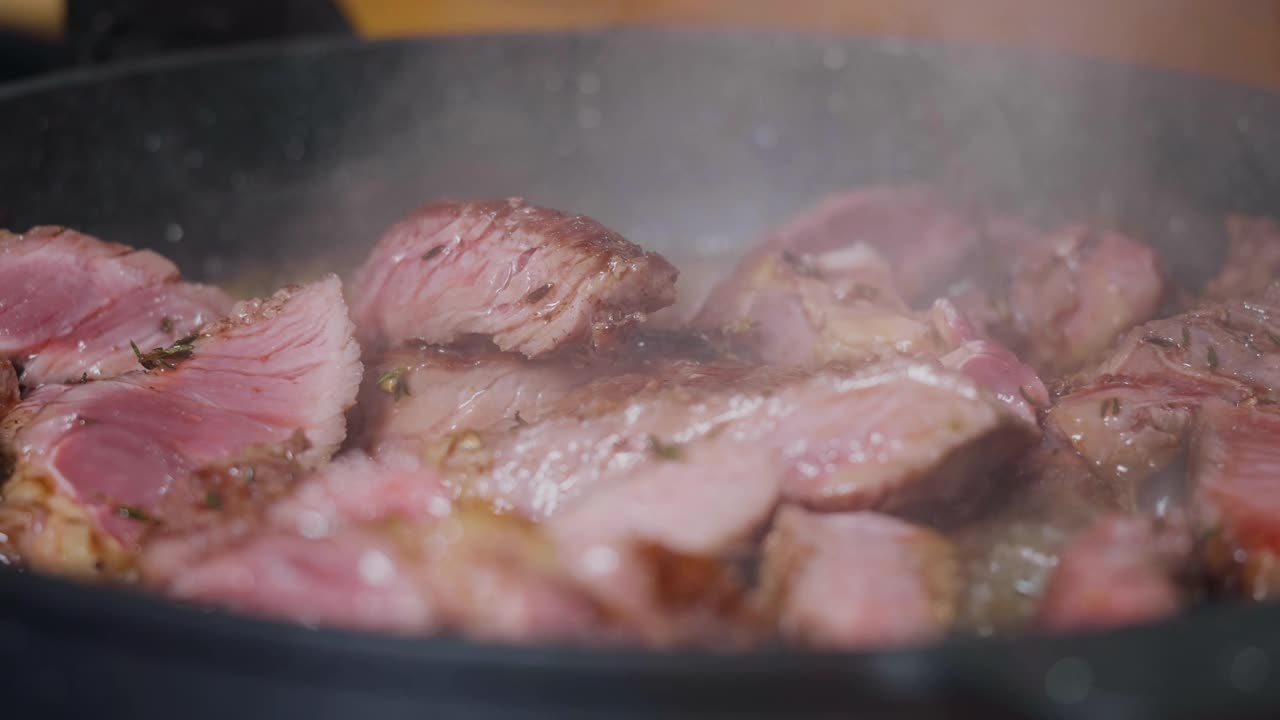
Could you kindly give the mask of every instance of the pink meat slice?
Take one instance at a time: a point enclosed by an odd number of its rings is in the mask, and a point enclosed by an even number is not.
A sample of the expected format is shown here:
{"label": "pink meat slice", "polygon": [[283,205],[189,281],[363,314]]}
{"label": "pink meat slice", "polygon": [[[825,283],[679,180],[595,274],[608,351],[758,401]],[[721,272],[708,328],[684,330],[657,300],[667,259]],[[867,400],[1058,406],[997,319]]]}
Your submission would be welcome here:
{"label": "pink meat slice", "polygon": [[1178,559],[1185,560],[1189,547],[1185,534],[1157,532],[1147,518],[1119,515],[1105,518],[1073,540],[1062,553],[1038,609],[1037,625],[1047,630],[1068,631],[1105,628],[1154,621],[1175,615],[1182,604],[1181,593],[1175,583],[1173,571]]}
{"label": "pink meat slice", "polygon": [[[830,372],[813,375],[694,364],[672,367],[666,374],[609,379],[574,392],[564,402],[572,411],[508,433],[451,438],[427,453],[437,457],[461,495],[485,499],[503,510],[516,510],[536,518],[557,513],[567,502],[607,480],[631,473],[644,464],[674,460],[697,479],[746,449],[764,447],[782,454],[782,495],[794,501],[826,509],[875,509],[907,513],[956,512],[981,496],[987,474],[1032,442],[1036,433],[965,377],[929,364],[896,362],[872,366],[853,374]],[[714,448],[697,454],[698,463],[680,462],[688,445]],[[628,380],[648,386],[637,390]]]}
{"label": "pink meat slice", "polygon": [[729,279],[712,292],[703,310],[704,317],[725,312],[723,306],[737,304],[737,299],[762,271],[786,255],[793,257],[820,256],[861,245],[884,257],[904,296],[910,300],[927,297],[975,251],[980,240],[979,232],[966,213],[931,189],[921,186],[869,186],[831,195],[771,233],[743,259]]}
{"label": "pink meat slice", "polygon": [[1191,467],[1195,516],[1201,535],[1206,538],[1211,569],[1228,576],[1248,595],[1259,600],[1275,599],[1280,592],[1280,415],[1270,406],[1239,405],[1215,400],[1205,404],[1200,413],[1193,445]]}
{"label": "pink meat slice", "polygon": [[[685,559],[727,562],[746,548],[748,539],[766,520],[779,499],[780,457],[766,450],[746,450],[728,458],[718,455],[713,447],[692,448],[688,457],[642,466],[628,476],[588,492],[548,521],[547,527],[570,574],[633,633],[650,643],[665,644],[707,632],[720,589],[717,572],[708,573],[704,583],[682,589],[683,598],[666,597],[656,565],[662,561],[678,563]],[[685,463],[704,469],[701,474],[691,474]],[[654,558],[655,548],[666,558]]]}
{"label": "pink meat slice", "polygon": [[[190,358],[177,360],[173,369],[156,368],[40,394],[41,405],[17,433],[18,467],[5,493],[10,501],[14,485],[45,488],[59,507],[81,513],[79,523],[95,531],[94,544],[118,546],[128,554],[153,522],[162,522],[161,503],[204,504],[191,474],[203,466],[234,457],[248,448],[286,441],[301,432],[308,447],[297,459],[306,466],[325,460],[346,435],[343,414],[354,401],[361,372],[359,353],[336,276],[309,285],[284,289],[269,298],[238,303],[227,318],[201,328]],[[31,563],[59,569],[59,557],[30,556]]]}
{"label": "pink meat slice", "polygon": [[1277,309],[1272,300],[1265,298],[1212,303],[1175,317],[1151,321],[1131,330],[1120,342],[1115,352],[1097,367],[1076,378],[1046,415],[1045,428],[1075,449],[1101,478],[1130,487],[1156,474],[1171,463],[1184,448],[1199,407],[1210,400],[1274,402],[1279,399],[1274,388],[1280,387],[1280,343],[1280,325],[1273,318]]}
{"label": "pink meat slice", "polygon": [[920,644],[941,638],[955,621],[959,573],[949,543],[931,530],[875,513],[816,514],[788,506],[780,511],[765,542],[762,576],[762,601],[776,613],[778,628],[784,638],[801,644],[836,649],[859,649]]}
{"label": "pink meat slice", "polygon": [[1036,240],[1020,254],[1014,268],[1008,302],[1014,329],[1026,350],[1026,357],[1034,367],[1051,376],[1074,370],[1107,349],[1120,334],[1155,314],[1164,289],[1157,254],[1149,247],[1127,236],[1112,232],[1096,231],[1080,224],[1066,228]]}
{"label": "pink meat slice", "polygon": [[167,346],[206,323],[225,315],[232,303],[222,291],[212,287],[183,283],[175,266],[161,255],[106,242],[61,227],[37,227],[19,236],[0,230],[0,354],[21,366],[24,386],[110,377],[138,367],[128,341],[133,340],[144,348]]}
{"label": "pink meat slice", "polygon": [[606,347],[652,312],[670,305],[675,298],[676,269],[661,256],[644,251],[590,218],[526,204],[520,199],[484,202],[441,202],[432,204],[392,228],[379,242],[357,276],[354,290],[356,318],[365,346],[397,345],[411,339],[442,345],[474,334],[490,338],[501,349],[532,357],[545,355],[563,346]]}
{"label": "pink meat slice", "polygon": [[372,361],[359,397],[360,426],[357,445],[371,447],[405,438],[428,440],[464,430],[506,429],[537,421],[551,412],[567,392],[596,378],[603,370],[569,359],[554,361],[529,360],[519,355],[485,350],[463,351],[449,348],[430,347],[393,350]]}
{"label": "pink meat slice", "polygon": [[[174,537],[152,544],[147,550],[147,578],[173,597],[307,623],[402,632],[459,630],[480,638],[509,641],[581,638],[599,622],[593,603],[558,572],[553,549],[536,529],[521,520],[454,508],[437,474],[409,455],[388,454],[376,459],[357,453],[342,456],[301,483],[292,495],[273,506],[264,519],[240,535],[225,537],[210,551],[206,537]],[[193,540],[201,544],[194,554],[187,545]]]}

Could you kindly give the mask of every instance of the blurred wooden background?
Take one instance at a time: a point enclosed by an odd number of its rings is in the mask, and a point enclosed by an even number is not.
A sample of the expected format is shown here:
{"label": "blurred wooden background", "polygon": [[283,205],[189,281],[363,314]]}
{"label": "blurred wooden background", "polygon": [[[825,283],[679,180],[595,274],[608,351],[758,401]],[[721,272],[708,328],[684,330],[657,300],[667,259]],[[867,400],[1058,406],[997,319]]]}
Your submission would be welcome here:
{"label": "blurred wooden background", "polygon": [[1251,84],[1280,89],[1280,0],[338,0],[362,35],[376,37],[422,34],[629,25],[664,25],[803,29],[838,32],[937,37],[968,44],[1055,48],[1087,55],[1191,71]]}
{"label": "blurred wooden background", "polygon": [[[941,38],[965,44],[1052,48],[1087,55],[1188,71],[1280,90],[1280,0],[335,0],[361,34],[373,38],[424,34],[598,27],[614,25],[719,28],[777,28]],[[0,0],[0,15],[36,34],[57,35],[63,20],[66,0]]]}

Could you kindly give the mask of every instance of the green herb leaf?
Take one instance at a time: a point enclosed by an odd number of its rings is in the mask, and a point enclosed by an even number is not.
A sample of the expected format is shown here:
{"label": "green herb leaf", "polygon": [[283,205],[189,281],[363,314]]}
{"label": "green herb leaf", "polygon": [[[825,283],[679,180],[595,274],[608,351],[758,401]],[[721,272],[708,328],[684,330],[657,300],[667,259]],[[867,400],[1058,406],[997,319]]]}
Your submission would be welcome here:
{"label": "green herb leaf", "polygon": [[177,365],[172,361],[186,359],[192,356],[194,352],[194,342],[198,336],[190,335],[176,341],[172,346],[160,348],[155,348],[148,352],[143,353],[134,341],[130,339],[130,345],[140,365],[147,370],[151,370],[161,367],[173,370]]}
{"label": "green herb leaf", "polygon": [[1182,343],[1184,348],[1189,348],[1191,344],[1191,336],[1190,331],[1188,326],[1184,325],[1182,327]]}
{"label": "green herb leaf", "polygon": [[1207,360],[1208,366],[1211,371],[1216,371],[1219,366],[1219,360],[1215,348],[1210,346],[1207,352]]}
{"label": "green herb leaf", "polygon": [[174,327],[172,319],[168,316],[164,316],[161,320],[160,327],[161,331],[166,334],[172,334]]}
{"label": "green herb leaf", "polygon": [[1164,348],[1172,348],[1177,346],[1177,343],[1171,339],[1159,336],[1145,336],[1142,341]]}
{"label": "green herb leaf", "polygon": [[217,490],[211,490],[206,493],[205,503],[206,507],[216,510],[222,509],[223,505],[223,497]]}
{"label": "green herb leaf", "polygon": [[442,244],[443,245],[438,245],[425,252],[422,256],[422,261],[430,260],[437,256],[445,250],[446,246]]}
{"label": "green herb leaf", "polygon": [[392,369],[384,372],[380,375],[377,381],[378,387],[384,392],[393,396],[393,399],[397,401],[402,397],[410,395],[408,384],[404,377],[406,369],[401,367]]}

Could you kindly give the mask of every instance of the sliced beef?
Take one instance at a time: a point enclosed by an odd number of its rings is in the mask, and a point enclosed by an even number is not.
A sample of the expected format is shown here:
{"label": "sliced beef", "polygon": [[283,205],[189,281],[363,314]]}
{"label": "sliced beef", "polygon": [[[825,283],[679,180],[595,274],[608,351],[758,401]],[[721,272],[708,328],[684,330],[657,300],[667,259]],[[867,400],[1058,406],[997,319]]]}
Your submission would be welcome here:
{"label": "sliced beef", "polygon": [[766,363],[814,368],[833,362],[861,362],[894,355],[936,354],[942,349],[926,318],[915,316],[897,293],[890,267],[878,253],[867,245],[855,245],[818,255],[799,255],[786,251],[760,259],[748,276],[733,278],[734,292],[723,291],[701,311],[693,323],[702,329],[723,334],[730,347],[748,353]]}
{"label": "sliced beef", "polygon": [[1207,300],[1237,299],[1261,294],[1271,282],[1280,277],[1280,226],[1272,219],[1233,215],[1227,217],[1224,223],[1228,239],[1227,255],[1222,269],[1204,288],[1203,295]]}
{"label": "sliced beef", "polygon": [[39,226],[19,236],[0,230],[0,355],[18,364],[24,386],[115,376],[138,368],[130,341],[145,349],[170,345],[202,325],[225,315],[232,303],[220,289],[181,282],[177,267],[157,254],[102,241],[64,228]]}
{"label": "sliced beef", "polygon": [[[644,465],[628,476],[590,491],[548,521],[548,528],[570,573],[631,633],[654,645],[696,639],[711,642],[714,637],[732,634],[734,627],[725,624],[739,589],[729,569],[731,560],[746,556],[748,539],[765,521],[777,501],[781,475],[779,454],[763,449],[746,449],[727,457],[716,448],[704,445],[690,448],[687,458]],[[704,469],[701,474],[691,474],[685,463]]]}
{"label": "sliced beef", "polygon": [[1268,600],[1280,596],[1280,415],[1272,406],[1253,406],[1214,401],[1205,404],[1201,410],[1192,452],[1191,472],[1198,529],[1207,542],[1207,554],[1212,569],[1255,599]]}
{"label": "sliced beef", "polygon": [[208,535],[167,537],[150,545],[143,567],[148,580],[173,597],[310,623],[404,632],[455,630],[486,639],[529,642],[544,639],[581,639],[600,622],[597,608],[560,572],[554,547],[537,528],[520,519],[453,505],[438,476],[409,455],[390,455],[374,460],[357,453],[339,458],[300,484],[292,495],[270,508],[265,519],[240,533],[225,532],[211,544]]}
{"label": "sliced beef", "polygon": [[1269,298],[1253,300],[1237,300],[1207,305],[1179,316],[1149,322],[1130,331],[1120,343],[1117,350],[1098,367],[1073,380],[1046,416],[1046,427],[1072,446],[1103,477],[1133,489],[1179,459],[1198,407],[1215,398],[1237,403],[1254,398],[1262,402],[1275,402],[1280,379],[1276,358],[1280,358],[1280,325],[1272,318],[1277,308]]}
{"label": "sliced beef", "polygon": [[776,617],[779,631],[786,640],[826,648],[858,649],[923,643],[943,637],[955,620],[959,583],[953,552],[947,541],[932,531],[877,513],[815,514],[791,506],[781,510],[765,543],[762,573],[762,602]]}
{"label": "sliced beef", "polygon": [[371,447],[405,438],[428,440],[465,430],[507,429],[538,421],[556,407],[565,393],[599,376],[602,369],[569,359],[554,361],[529,360],[519,355],[488,350],[461,350],[453,348],[427,347],[390,351],[371,363],[362,388],[359,401],[360,429],[359,445]]}
{"label": "sliced beef", "polygon": [[1008,303],[1014,328],[1030,363],[1051,377],[1076,369],[1107,349],[1120,334],[1155,314],[1164,290],[1157,256],[1151,248],[1119,233],[1092,230],[1085,226],[1072,226],[1037,240],[1021,252],[1013,271]]}
{"label": "sliced beef", "polygon": [[[497,434],[461,433],[445,439],[428,452],[440,462],[461,494],[490,501],[503,510],[517,509],[533,517],[549,516],[586,490],[652,463],[677,463],[693,478],[702,477],[745,449],[765,447],[783,454],[783,494],[794,501],[825,509],[873,509],[914,514],[957,514],[979,501],[990,471],[1004,463],[1034,440],[1035,432],[965,377],[928,364],[896,362],[872,366],[853,374],[827,372],[815,374],[690,363],[673,365],[662,375],[645,374],[608,378],[569,394],[564,402],[567,412],[513,432]],[[693,444],[715,449],[691,455]]]}
{"label": "sliced beef", "polygon": [[933,190],[922,186],[871,186],[829,196],[774,231],[740,262],[735,272],[710,295],[703,313],[725,313],[724,307],[739,303],[738,298],[783,258],[841,257],[842,251],[861,246],[884,258],[907,300],[932,297],[979,245],[979,233],[967,214]]}
{"label": "sliced beef", "polygon": [[[152,369],[35,394],[15,441],[19,456],[15,475],[3,489],[7,508],[25,507],[45,519],[31,525],[18,542],[32,549],[23,556],[34,567],[71,573],[118,569],[127,563],[145,531],[166,522],[165,507],[172,504],[203,505],[209,501],[192,477],[201,467],[235,458],[252,447],[287,442],[300,432],[306,444],[297,461],[309,466],[327,458],[345,436],[344,412],[354,401],[361,371],[359,353],[336,276],[307,286],[282,290],[268,299],[239,303],[225,319],[202,327],[191,343],[148,355]],[[51,553],[38,550],[52,546],[62,549]]]}
{"label": "sliced beef", "polygon": [[644,251],[590,218],[535,206],[514,199],[488,202],[443,202],[432,204],[392,228],[379,242],[358,274],[355,286],[355,315],[365,347],[374,348],[414,340],[443,345],[473,334],[490,338],[500,349],[537,357],[567,346],[607,347],[649,313],[670,305],[675,298],[676,269],[661,256]]}
{"label": "sliced beef", "polygon": [[1178,565],[1187,563],[1191,551],[1189,535],[1179,530],[1153,527],[1152,522],[1142,517],[1119,515],[1106,518],[1071,541],[1061,555],[1038,610],[1037,625],[1047,630],[1068,631],[1111,627],[1159,620],[1176,614],[1183,602],[1182,593],[1174,579]]}

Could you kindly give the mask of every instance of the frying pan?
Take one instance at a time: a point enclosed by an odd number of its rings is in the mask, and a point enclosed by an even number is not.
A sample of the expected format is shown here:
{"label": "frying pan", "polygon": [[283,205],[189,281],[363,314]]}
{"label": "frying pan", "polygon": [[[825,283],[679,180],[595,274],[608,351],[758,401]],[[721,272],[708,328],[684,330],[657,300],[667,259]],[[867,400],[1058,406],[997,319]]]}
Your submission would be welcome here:
{"label": "frying pan", "polygon": [[[1223,252],[1211,218],[1224,211],[1280,212],[1280,99],[1263,92],[1170,74],[1038,53],[947,48],[923,43],[804,35],[617,32],[469,37],[372,44],[346,40],[227,51],[79,72],[0,89],[0,228],[53,222],[166,253],[195,278],[217,282],[264,274],[263,283],[303,278],[323,267],[350,269],[389,222],[431,197],[516,195],[593,215],[642,244],[678,259],[730,253],[821,193],[860,182],[930,180],[1042,218],[1091,216],[1141,228],[1165,252],[1172,275],[1192,286]],[[488,646],[450,637],[419,639],[312,629],[186,607],[134,593],[0,570],[0,699],[5,717],[209,718],[694,716],[1172,718],[1274,717],[1280,709],[1280,609],[1217,605],[1160,625],[1065,637],[957,638],[933,647],[874,653],[812,653],[773,648],[747,654]]]}

